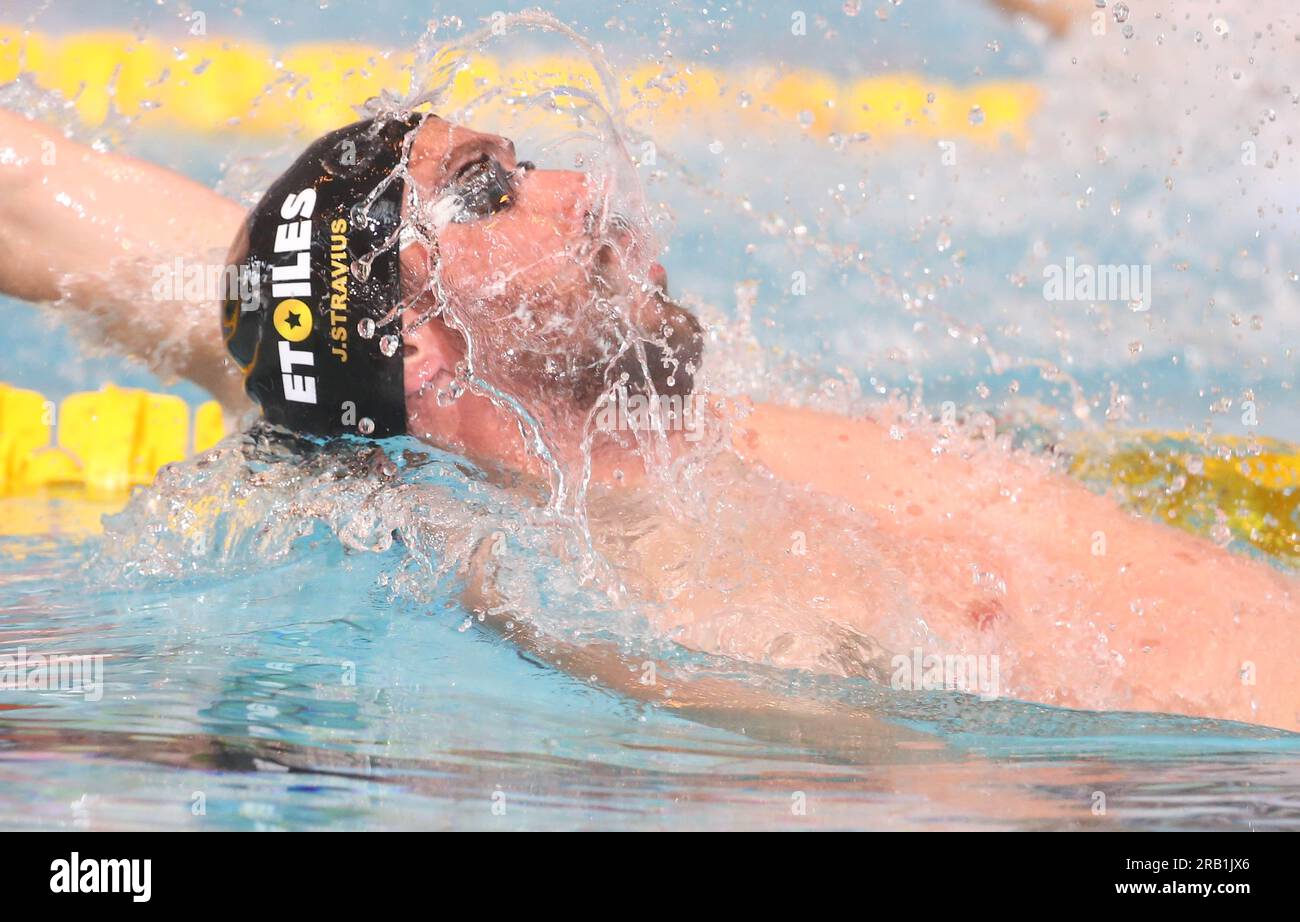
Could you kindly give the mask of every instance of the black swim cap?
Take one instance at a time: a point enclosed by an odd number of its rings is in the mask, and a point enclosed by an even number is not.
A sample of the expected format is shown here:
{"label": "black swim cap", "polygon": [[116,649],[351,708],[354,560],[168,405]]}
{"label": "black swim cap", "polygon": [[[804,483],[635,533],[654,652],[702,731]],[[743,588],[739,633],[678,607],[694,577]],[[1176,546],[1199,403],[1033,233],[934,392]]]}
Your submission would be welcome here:
{"label": "black swim cap", "polygon": [[314,142],[268,190],[247,218],[229,260],[239,268],[239,291],[223,304],[223,334],[228,350],[245,373],[245,390],[262,408],[266,420],[300,433],[321,436],[356,434],[378,438],[404,434],[406,423],[401,320],[394,310],[400,299],[399,229],[403,190],[402,177],[390,175],[403,156],[406,136],[422,122],[421,115],[369,120],[332,131]]}

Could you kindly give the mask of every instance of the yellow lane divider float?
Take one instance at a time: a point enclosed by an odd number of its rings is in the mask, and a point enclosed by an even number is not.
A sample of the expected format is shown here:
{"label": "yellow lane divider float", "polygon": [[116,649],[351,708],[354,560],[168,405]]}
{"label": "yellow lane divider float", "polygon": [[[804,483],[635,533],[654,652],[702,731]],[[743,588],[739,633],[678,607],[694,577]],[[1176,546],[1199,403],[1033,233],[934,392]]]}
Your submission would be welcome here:
{"label": "yellow lane divider float", "polygon": [[[306,43],[277,48],[248,40],[199,37],[158,40],[112,30],[56,36],[0,23],[0,84],[29,73],[38,85],[73,99],[80,117],[90,125],[103,122],[111,105],[143,126],[197,133],[235,133],[282,138],[292,125],[313,136],[355,119],[354,107],[383,90],[403,92],[410,87],[412,54],[355,43]],[[898,74],[843,81],[814,69],[755,68],[736,72],[680,63],[670,71],[649,64],[621,72],[619,92],[633,127],[661,136],[686,127],[697,134],[712,117],[732,118],[762,131],[806,131],[816,136],[868,134],[875,141],[909,137],[1026,143],[1029,120],[1039,104],[1039,90],[1025,81],[989,81],[959,86],[917,75]],[[586,59],[552,56],[513,61],[477,54],[456,74],[445,105],[452,111],[468,105],[490,87],[505,87],[512,96],[558,86],[600,87],[596,72]]]}
{"label": "yellow lane divider float", "polygon": [[1221,541],[1243,542],[1268,555],[1292,565],[1300,565],[1300,447],[1271,438],[1209,437],[1187,433],[1129,431],[1120,433],[1080,436],[1073,439],[1071,474],[1084,481],[1103,487],[1125,507],[1145,517]]}
{"label": "yellow lane divider float", "polygon": [[192,437],[189,405],[181,398],[108,385],[99,391],[70,395],[58,407],[39,393],[0,384],[0,497],[27,495],[52,489],[65,492],[70,488],[90,500],[122,499],[133,486],[151,483],[161,466],[185,459],[190,453],[207,450],[223,436],[223,421],[219,405],[210,401],[196,409]]}

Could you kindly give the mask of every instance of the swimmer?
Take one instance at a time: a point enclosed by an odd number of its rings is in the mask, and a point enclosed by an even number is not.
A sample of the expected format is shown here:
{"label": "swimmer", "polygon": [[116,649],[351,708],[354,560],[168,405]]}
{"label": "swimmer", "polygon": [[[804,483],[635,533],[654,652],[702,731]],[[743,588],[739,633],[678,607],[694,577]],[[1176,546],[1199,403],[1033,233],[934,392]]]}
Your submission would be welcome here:
{"label": "swimmer", "polygon": [[[544,491],[552,468],[592,461],[592,531],[625,584],[643,600],[654,630],[691,650],[785,668],[889,680],[888,664],[922,638],[938,652],[998,656],[1002,696],[1072,708],[1173,713],[1300,729],[1300,677],[1296,670],[1300,581],[1200,538],[1135,516],[1024,452],[944,438],[936,429],[711,396],[706,422],[719,441],[709,459],[711,545],[699,537],[705,526],[665,514],[662,502],[637,489],[651,475],[618,437],[592,439],[587,423],[601,397],[619,385],[634,394],[692,396],[706,336],[697,320],[667,297],[667,277],[631,221],[609,210],[590,176],[521,162],[509,140],[427,115],[352,125],[315,142],[251,212],[182,176],[128,157],[91,151],[20,115],[0,112],[0,291],[34,302],[51,302],[121,351],[200,384],[237,415],[256,402],[269,422],[312,435],[413,436]],[[613,649],[558,646],[506,616],[495,559],[483,549],[466,563],[467,601],[487,626],[556,666],[641,698],[665,703]],[[148,266],[182,260],[227,260],[247,283],[223,304],[160,306],[150,295]],[[679,702],[711,712],[782,706],[722,688],[676,686]],[[666,436],[673,458],[695,450],[681,431]],[[797,529],[807,545],[792,553],[787,536]],[[744,585],[734,585],[739,560],[749,564]],[[1094,554],[1096,533],[1105,534],[1106,553]]]}

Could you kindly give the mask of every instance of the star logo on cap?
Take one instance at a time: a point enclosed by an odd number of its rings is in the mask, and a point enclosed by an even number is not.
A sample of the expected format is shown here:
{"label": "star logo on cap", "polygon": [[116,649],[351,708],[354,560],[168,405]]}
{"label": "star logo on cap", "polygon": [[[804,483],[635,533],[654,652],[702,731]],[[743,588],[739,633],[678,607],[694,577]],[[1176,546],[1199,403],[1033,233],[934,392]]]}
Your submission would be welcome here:
{"label": "star logo on cap", "polygon": [[301,342],[312,332],[313,323],[311,311],[305,303],[297,299],[288,299],[278,303],[273,316],[273,323],[276,330],[282,338],[290,342]]}

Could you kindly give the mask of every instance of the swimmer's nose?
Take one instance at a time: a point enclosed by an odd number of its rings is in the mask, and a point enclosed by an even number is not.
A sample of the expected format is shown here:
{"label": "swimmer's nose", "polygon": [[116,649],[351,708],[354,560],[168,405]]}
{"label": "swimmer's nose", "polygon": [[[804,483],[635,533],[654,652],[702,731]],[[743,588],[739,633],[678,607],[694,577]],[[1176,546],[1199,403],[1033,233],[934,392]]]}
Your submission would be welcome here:
{"label": "swimmer's nose", "polygon": [[557,223],[566,228],[574,247],[574,255],[582,260],[593,259],[593,279],[607,291],[624,293],[647,284],[663,292],[667,286],[667,272],[658,262],[630,273],[629,265],[644,265],[633,253],[640,244],[632,222],[608,203],[599,201],[599,192],[588,174],[576,171],[533,169],[520,176],[524,186],[522,199],[532,208],[550,211]]}
{"label": "swimmer's nose", "polygon": [[586,174],[568,170],[550,170],[534,168],[516,176],[516,182],[520,187],[524,199],[532,209],[551,211],[568,222],[579,221],[587,214],[591,204],[591,191]]}
{"label": "swimmer's nose", "polygon": [[633,243],[630,235],[620,234],[611,242],[604,242],[596,250],[594,264],[594,279],[609,293],[628,293],[636,290],[659,298],[666,295],[668,280],[666,269],[659,263],[654,262],[642,269],[630,268],[629,263],[635,266],[637,259],[630,256]]}

